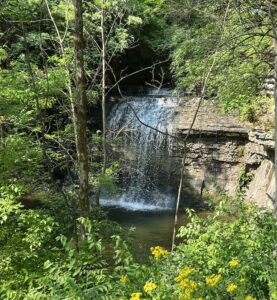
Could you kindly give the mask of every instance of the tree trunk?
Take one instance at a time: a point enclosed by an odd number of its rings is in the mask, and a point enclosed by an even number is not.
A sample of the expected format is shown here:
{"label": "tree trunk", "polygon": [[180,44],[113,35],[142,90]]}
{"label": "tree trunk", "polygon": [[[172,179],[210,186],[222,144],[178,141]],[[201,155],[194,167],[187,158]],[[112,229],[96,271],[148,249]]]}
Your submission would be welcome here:
{"label": "tree trunk", "polygon": [[84,48],[83,25],[83,11],[82,0],[74,0],[75,22],[75,34],[74,38],[75,48],[76,76],[76,97],[74,109],[76,132],[76,145],[78,161],[79,175],[79,199],[80,213],[81,217],[88,217],[90,208],[89,198],[88,175],[88,160],[87,137],[86,130],[87,132],[87,105],[86,84],[86,80],[84,66]]}
{"label": "tree trunk", "polygon": [[[106,127],[106,91],[105,93],[106,85],[106,60],[105,62],[106,56],[106,50],[105,29],[104,24],[105,14],[104,7],[102,7],[101,25],[102,45],[102,112],[103,132],[103,162],[102,173],[105,174],[107,165],[107,151],[106,136],[107,132]],[[106,1],[103,1],[103,6],[105,2]]]}
{"label": "tree trunk", "polygon": [[171,249],[172,253],[174,251],[176,235],[177,228],[178,222],[178,215],[181,197],[181,195],[183,184],[185,168],[185,164],[186,158],[187,148],[186,150],[187,144],[185,140],[184,145],[184,152],[181,164],[180,179],[178,190],[177,198],[176,202],[175,213],[173,230],[172,239]]}
{"label": "tree trunk", "polygon": [[[102,54],[101,52],[102,60],[102,143],[103,157],[102,174],[103,176],[106,172],[107,162],[107,152],[106,131],[107,133],[106,124],[106,72],[106,50],[105,29],[104,24],[105,20],[105,12],[104,8],[105,0],[102,1],[101,20],[101,28],[102,50]],[[100,206],[100,202],[101,186],[99,186],[97,191],[96,194],[96,202],[97,206]]]}
{"label": "tree trunk", "polygon": [[[275,200],[274,206],[275,208],[275,213],[277,213],[277,145],[276,141],[277,137],[277,37],[275,36],[274,42],[274,46],[275,52],[274,50],[275,58],[275,65],[274,63],[275,68],[274,77],[275,81],[274,82],[274,97],[275,109],[274,113],[275,113],[274,117],[275,121]],[[275,31],[274,31],[275,33],[277,32]]]}

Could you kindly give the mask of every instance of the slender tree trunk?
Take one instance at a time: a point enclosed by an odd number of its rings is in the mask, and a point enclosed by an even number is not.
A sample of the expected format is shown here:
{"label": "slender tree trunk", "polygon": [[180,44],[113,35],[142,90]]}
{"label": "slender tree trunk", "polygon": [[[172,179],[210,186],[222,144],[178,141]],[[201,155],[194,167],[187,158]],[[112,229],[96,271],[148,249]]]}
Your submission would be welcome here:
{"label": "slender tree trunk", "polygon": [[183,157],[181,162],[180,179],[178,190],[177,198],[176,203],[174,221],[174,223],[172,237],[171,251],[173,251],[174,250],[176,235],[177,226],[178,222],[178,215],[181,197],[181,195],[183,184],[185,168],[186,155],[187,151],[186,146],[186,140],[184,143],[184,152]]}
{"label": "slender tree trunk", "polygon": [[272,26],[272,30],[274,38],[273,40],[274,54],[274,102],[275,108],[274,112],[275,126],[275,159],[274,163],[275,169],[275,189],[274,206],[276,216],[277,214],[277,26],[276,18],[277,16],[277,10],[275,6],[274,8],[273,2],[268,2],[268,10],[270,21]]}
{"label": "slender tree trunk", "polygon": [[75,46],[76,78],[76,89],[77,87],[74,109],[76,132],[76,145],[78,161],[79,173],[79,197],[80,215],[83,217],[88,217],[90,208],[89,197],[88,174],[88,160],[87,137],[87,105],[86,84],[86,80],[84,66],[84,48],[83,25],[83,6],[82,0],[74,0],[75,22],[75,34],[74,38]]}
{"label": "slender tree trunk", "polygon": [[171,251],[174,251],[176,235],[178,220],[178,214],[181,196],[182,189],[184,178],[185,165],[187,153],[187,144],[188,138],[189,138],[194,125],[199,111],[205,95],[207,83],[212,70],[213,70],[216,60],[214,57],[211,67],[210,67],[206,76],[203,82],[203,86],[201,91],[201,95],[199,100],[191,123],[188,132],[185,137],[184,140],[184,147],[182,160],[181,165],[182,163],[181,170],[180,179],[177,197],[176,201],[176,205],[174,223],[172,236],[172,240]]}
{"label": "slender tree trunk", "polygon": [[[177,198],[176,201],[176,206],[174,222],[172,238],[171,252],[172,251],[173,253],[175,245],[176,233],[178,221],[178,214],[181,196],[182,189],[184,178],[185,164],[187,152],[187,141],[190,136],[192,129],[194,125],[200,108],[203,101],[206,90],[207,84],[208,81],[212,71],[216,62],[216,54],[213,59],[212,63],[206,75],[203,80],[203,85],[201,91],[201,95],[191,123],[187,134],[184,140],[184,152],[183,154],[181,170],[180,179]],[[221,29],[223,33],[223,31],[225,26],[225,23],[230,4],[230,0],[227,5],[223,20]],[[218,52],[220,43],[219,42],[217,48],[216,46],[215,54]],[[221,35],[220,40],[223,39]],[[207,65],[208,63],[208,58],[207,60]]]}
{"label": "slender tree trunk", "polygon": [[[106,46],[104,21],[105,19],[105,12],[104,7],[102,7],[101,24],[102,45],[102,112],[103,132],[103,166],[102,170],[103,174],[105,174],[107,165],[107,149],[106,136],[107,132],[106,125],[106,91],[105,93],[106,85]],[[105,2],[106,1],[103,1],[103,6]]]}
{"label": "slender tree trunk", "polygon": [[214,60],[206,78],[204,80],[203,89],[202,87],[201,95],[199,100],[191,123],[188,132],[185,137],[184,140],[184,144],[183,155],[181,165],[181,170],[180,179],[177,196],[176,203],[175,213],[173,231],[172,236],[172,240],[171,251],[173,251],[175,246],[176,233],[177,229],[178,221],[178,215],[181,197],[181,195],[183,184],[184,179],[185,165],[187,153],[187,142],[189,138],[194,125],[199,111],[204,98],[204,93],[205,95],[207,81],[209,77],[211,71],[214,65],[215,61],[216,60]]}
{"label": "slender tree trunk", "polygon": [[[106,56],[106,49],[105,28],[105,7],[104,9],[105,0],[102,1],[101,18],[101,31],[102,47],[102,51],[101,55],[102,59],[102,132],[102,143],[103,157],[102,174],[103,176],[106,172],[107,164],[107,146],[106,135],[107,131],[106,126],[106,91],[105,93],[106,87],[106,60],[105,62]],[[96,194],[96,202],[97,206],[100,206],[100,202],[101,186],[99,186],[97,191]]]}
{"label": "slender tree trunk", "polygon": [[275,125],[275,200],[274,206],[275,208],[275,213],[277,213],[277,141],[276,143],[277,137],[277,38],[275,35],[274,44],[274,52],[275,56],[274,60],[275,62],[274,66],[275,68],[274,77],[275,81],[274,82],[274,97],[275,109],[274,113]]}

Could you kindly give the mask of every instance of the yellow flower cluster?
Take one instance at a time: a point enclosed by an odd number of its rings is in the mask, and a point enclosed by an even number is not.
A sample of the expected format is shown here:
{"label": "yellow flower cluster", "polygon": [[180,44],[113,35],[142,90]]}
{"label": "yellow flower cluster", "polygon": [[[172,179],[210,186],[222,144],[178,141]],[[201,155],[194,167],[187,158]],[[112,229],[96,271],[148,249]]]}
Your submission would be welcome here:
{"label": "yellow flower cluster", "polygon": [[253,296],[247,295],[249,296],[246,296],[245,300],[256,300],[256,298],[251,297]]}
{"label": "yellow flower cluster", "polygon": [[180,300],[186,300],[191,299],[193,292],[197,290],[197,283],[194,281],[188,278],[190,275],[196,272],[196,269],[187,267],[185,268],[183,268],[179,274],[175,279],[175,281],[179,283],[179,286],[182,291],[179,297]]}
{"label": "yellow flower cluster", "polygon": [[192,268],[185,268],[183,269],[182,269],[178,276],[175,279],[176,282],[179,282],[185,278],[186,278],[191,275],[191,274],[196,272],[196,269]]}
{"label": "yellow flower cluster", "polygon": [[214,286],[221,280],[222,276],[219,274],[214,274],[216,275],[209,276],[205,278],[206,284],[212,286],[212,287]]}
{"label": "yellow flower cluster", "polygon": [[237,259],[233,259],[229,262],[229,266],[231,267],[235,267],[239,265],[240,261]]}
{"label": "yellow flower cluster", "polygon": [[155,283],[151,282],[147,283],[144,285],[144,291],[147,293],[151,292],[158,287],[157,286]]}
{"label": "yellow flower cluster", "polygon": [[182,282],[181,280],[179,284],[180,288],[185,289],[189,289],[193,291],[197,290],[197,284],[194,280],[186,279],[188,278],[182,280]]}
{"label": "yellow flower cluster", "polygon": [[120,278],[120,283],[125,284],[127,280],[127,275],[122,275]]}
{"label": "yellow flower cluster", "polygon": [[141,298],[142,293],[140,292],[135,292],[137,293],[132,293],[131,296],[130,300],[140,300]]}
{"label": "yellow flower cluster", "polygon": [[194,281],[187,278],[183,278],[179,283],[179,287],[183,290],[182,291],[179,298],[181,300],[190,300],[192,298],[192,294],[197,290],[197,283]]}
{"label": "yellow flower cluster", "polygon": [[150,250],[152,254],[155,258],[157,260],[162,256],[166,255],[167,253],[168,255],[168,251],[162,247],[158,246],[154,247],[151,247]]}
{"label": "yellow flower cluster", "polygon": [[228,293],[232,293],[237,289],[237,285],[233,284],[229,284],[231,285],[228,285],[227,290]]}

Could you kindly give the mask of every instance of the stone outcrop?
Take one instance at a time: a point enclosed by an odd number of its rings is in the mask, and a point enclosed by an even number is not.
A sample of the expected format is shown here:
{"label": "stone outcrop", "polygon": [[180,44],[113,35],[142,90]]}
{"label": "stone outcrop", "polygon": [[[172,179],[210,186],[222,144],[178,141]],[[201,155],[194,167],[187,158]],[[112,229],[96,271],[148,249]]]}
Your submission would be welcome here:
{"label": "stone outcrop", "polygon": [[249,131],[249,142],[246,146],[248,156],[245,157],[245,163],[247,168],[248,166],[248,171],[250,171],[252,166],[252,172],[254,175],[254,179],[250,183],[245,198],[247,202],[254,202],[263,207],[274,208],[276,204],[274,200],[276,196],[275,193],[275,179],[274,156],[274,150],[275,142],[272,133],[266,132],[259,129],[254,129]]}
{"label": "stone outcrop", "polygon": [[[243,124],[240,122],[238,114],[229,115],[221,113],[219,109],[216,104],[210,100],[203,100],[199,110],[193,127],[192,134],[206,133],[204,135],[218,135],[223,134],[226,136],[248,136],[248,132],[251,127],[251,124]],[[183,134],[187,133],[191,123],[198,104],[199,98],[187,98],[183,97],[180,105],[177,110],[177,114],[175,120],[175,127],[178,132]]]}
{"label": "stone outcrop", "polygon": [[[238,114],[228,115],[222,113],[215,104],[208,100],[204,100],[201,106],[187,144],[187,153],[185,173],[186,187],[200,192],[203,185],[210,190],[214,189],[214,181],[230,195],[235,195],[240,181],[241,174],[253,174],[254,178],[250,184],[249,191],[246,192],[246,201],[250,201],[255,202],[261,206],[272,207],[272,198],[274,198],[274,168],[273,164],[274,154],[274,140],[272,134],[258,129],[252,129],[250,124],[241,123]],[[195,111],[199,100],[198,98],[190,99],[184,97],[177,111],[174,122],[174,126],[179,137],[185,137],[188,132]],[[179,170],[180,161],[182,150],[182,142],[179,142],[179,149],[175,149],[176,163],[175,170]]]}
{"label": "stone outcrop", "polygon": [[247,202],[254,202],[263,207],[274,208],[275,190],[274,185],[275,187],[275,183],[274,164],[270,160],[264,159],[261,163],[257,170],[256,170],[254,179],[250,183],[249,188],[246,193],[246,197],[245,198]]}
{"label": "stone outcrop", "polygon": [[257,129],[253,129],[248,132],[249,140],[250,141],[263,146],[266,149],[274,150],[275,144],[274,138],[272,133],[268,132],[263,131],[265,130]]}

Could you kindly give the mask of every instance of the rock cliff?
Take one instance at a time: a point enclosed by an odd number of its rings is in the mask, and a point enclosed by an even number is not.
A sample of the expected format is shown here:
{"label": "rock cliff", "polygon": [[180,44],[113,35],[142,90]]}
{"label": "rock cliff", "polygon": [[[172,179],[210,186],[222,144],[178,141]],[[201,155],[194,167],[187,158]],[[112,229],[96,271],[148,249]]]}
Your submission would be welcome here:
{"label": "rock cliff", "polygon": [[[274,167],[273,163],[274,159],[274,140],[271,133],[252,128],[251,124],[241,123],[237,114],[230,115],[222,114],[216,104],[204,99],[201,106],[187,144],[187,155],[185,173],[186,187],[192,189],[197,192],[200,192],[204,185],[208,190],[214,190],[213,180],[230,195],[234,196],[239,186],[246,185],[244,189],[248,187],[245,193],[245,199],[249,202],[254,202],[261,206],[273,208],[273,200],[275,197],[275,186]],[[174,126],[179,137],[185,138],[191,123],[199,99],[195,98],[187,98],[183,97],[180,105],[177,110],[174,122]],[[182,141],[175,150],[175,170],[179,170],[182,147]],[[250,180],[242,182],[242,176]]]}

